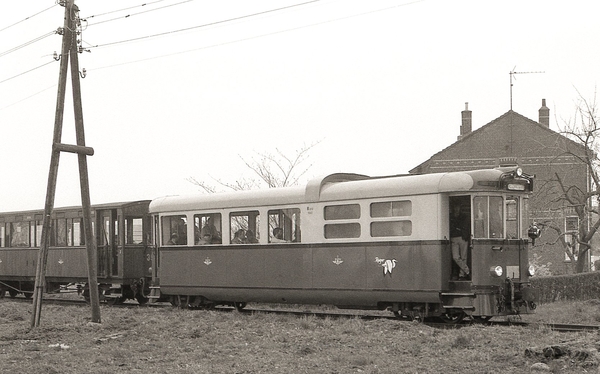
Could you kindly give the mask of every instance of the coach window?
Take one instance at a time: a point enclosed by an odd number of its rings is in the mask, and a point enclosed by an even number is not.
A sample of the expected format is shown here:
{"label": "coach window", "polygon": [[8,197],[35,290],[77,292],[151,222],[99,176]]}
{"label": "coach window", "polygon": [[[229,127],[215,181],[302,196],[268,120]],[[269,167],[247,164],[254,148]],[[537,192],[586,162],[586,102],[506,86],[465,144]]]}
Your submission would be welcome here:
{"label": "coach window", "polygon": [[242,212],[234,212],[230,213],[230,244],[257,244],[260,237],[259,227],[260,225],[260,216],[258,211],[246,211]]}
{"label": "coach window", "polygon": [[126,244],[142,244],[143,240],[143,233],[142,229],[143,223],[143,218],[125,217]]}
{"label": "coach window", "polygon": [[67,219],[67,246],[80,246],[86,244],[83,236],[82,223],[82,218],[76,218],[72,219]]}
{"label": "coach window", "polygon": [[222,242],[222,221],[221,214],[217,213],[211,213],[209,214],[198,214],[194,215],[194,234],[196,245],[221,244]]}
{"label": "coach window", "polygon": [[301,242],[300,217],[300,209],[296,208],[290,208],[288,209],[277,209],[268,211],[269,221],[269,243],[280,242]]}
{"label": "coach window", "polygon": [[344,205],[325,206],[324,210],[324,219],[327,221],[347,221],[345,222],[329,222],[324,225],[324,235],[327,239],[350,238],[359,238],[361,230],[360,223],[358,222],[346,222],[352,220],[357,220],[361,217],[360,204],[348,204]]}
{"label": "coach window", "polygon": [[29,247],[29,222],[15,222],[10,224],[11,230],[11,247]]}
{"label": "coach window", "polygon": [[184,215],[175,215],[173,216],[166,216],[162,217],[162,241],[163,245],[187,245],[187,217]]}
{"label": "coach window", "polygon": [[1,224],[0,225],[0,247],[5,247],[5,234],[6,236],[5,228],[5,224],[3,223]]}

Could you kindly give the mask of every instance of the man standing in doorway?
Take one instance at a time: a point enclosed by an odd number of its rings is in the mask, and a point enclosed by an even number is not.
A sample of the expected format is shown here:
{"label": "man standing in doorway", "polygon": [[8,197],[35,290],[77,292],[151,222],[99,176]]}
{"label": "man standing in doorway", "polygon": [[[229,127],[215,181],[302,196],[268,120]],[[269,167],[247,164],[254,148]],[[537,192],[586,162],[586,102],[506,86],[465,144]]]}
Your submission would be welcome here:
{"label": "man standing in doorway", "polygon": [[467,262],[468,251],[470,236],[470,220],[468,215],[464,214],[461,210],[461,205],[458,203],[453,203],[451,209],[452,209],[450,217],[450,232],[452,255],[454,261],[459,267],[459,280],[466,280],[470,279],[470,271]]}

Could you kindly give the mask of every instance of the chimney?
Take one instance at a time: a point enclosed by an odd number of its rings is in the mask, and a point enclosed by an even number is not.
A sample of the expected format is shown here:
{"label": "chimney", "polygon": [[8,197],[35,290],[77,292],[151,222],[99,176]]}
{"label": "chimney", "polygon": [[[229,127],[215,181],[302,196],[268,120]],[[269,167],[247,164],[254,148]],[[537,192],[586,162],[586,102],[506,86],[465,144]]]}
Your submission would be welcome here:
{"label": "chimney", "polygon": [[471,133],[472,129],[472,111],[468,110],[468,102],[466,102],[465,105],[465,110],[461,112],[462,120],[462,124],[460,128],[460,134],[457,139],[459,140],[463,137]]}
{"label": "chimney", "polygon": [[546,107],[546,99],[542,99],[542,106],[539,110],[539,123],[545,125],[543,126],[549,127],[550,121],[550,111],[548,107]]}

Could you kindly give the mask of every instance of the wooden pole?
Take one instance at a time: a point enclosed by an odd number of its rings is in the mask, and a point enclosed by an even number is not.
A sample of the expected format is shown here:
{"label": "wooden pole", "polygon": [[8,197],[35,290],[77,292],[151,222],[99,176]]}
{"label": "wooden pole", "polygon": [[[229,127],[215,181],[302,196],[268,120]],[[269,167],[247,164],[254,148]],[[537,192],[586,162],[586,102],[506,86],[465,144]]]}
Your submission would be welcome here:
{"label": "wooden pole", "polygon": [[[55,192],[58,170],[60,156],[60,152],[53,147],[52,151],[43,219],[42,235],[36,270],[36,278],[33,299],[33,305],[34,309],[32,314],[31,327],[35,327],[39,326],[41,315],[41,309],[43,294],[45,283],[45,276],[49,242],[49,237],[51,226],[51,216],[54,206]],[[55,116],[53,139],[53,144],[57,144],[61,143],[65,95],[68,66],[70,43],[72,39],[71,35],[72,25],[71,18],[69,15],[69,7],[65,7],[65,11],[63,33],[63,37],[61,51],[60,69]]]}
{"label": "wooden pole", "polygon": [[[88,265],[88,283],[90,291],[90,300],[92,308],[92,321],[99,323],[100,319],[99,297],[98,293],[96,255],[96,245],[91,222],[91,207],[89,193],[89,185],[86,155],[93,155],[93,149],[85,146],[85,141],[79,76],[78,49],[75,30],[78,22],[78,9],[73,0],[68,0],[65,4],[65,18],[64,22],[60,70],[55,117],[53,143],[43,222],[41,243],[36,270],[36,277],[33,302],[34,309],[31,322],[31,328],[39,326],[41,317],[41,310],[45,281],[45,276],[51,227],[51,216],[53,211],[60,154],[61,150],[78,154],[84,226]],[[73,93],[77,146],[61,144],[66,84],[69,59],[71,59],[71,76]]]}
{"label": "wooden pole", "polygon": [[[86,243],[88,270],[88,283],[90,295],[90,303],[92,311],[92,322],[100,323],[99,294],[97,276],[97,255],[95,239],[92,229],[91,210],[87,161],[86,154],[82,152],[78,152],[78,156],[80,180],[84,227]],[[72,85],[77,147],[85,148],[85,141],[79,71],[78,54],[79,53],[74,34],[72,46],[70,51],[71,69],[71,77]],[[77,5],[73,5],[72,18],[79,22]]]}

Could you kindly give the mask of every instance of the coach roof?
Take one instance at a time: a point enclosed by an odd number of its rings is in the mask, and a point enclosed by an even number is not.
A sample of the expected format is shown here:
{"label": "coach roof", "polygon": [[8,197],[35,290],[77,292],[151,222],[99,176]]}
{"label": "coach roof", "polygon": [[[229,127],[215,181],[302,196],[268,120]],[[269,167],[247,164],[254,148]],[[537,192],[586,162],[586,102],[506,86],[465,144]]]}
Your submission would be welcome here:
{"label": "coach roof", "polygon": [[400,175],[380,177],[369,177],[364,175],[339,173],[313,179],[304,187],[300,186],[220,193],[173,196],[167,196],[155,199],[150,203],[150,212],[153,213],[234,208],[240,208],[281,205],[292,205],[296,204],[384,197],[416,195],[436,193],[469,191],[475,186],[479,180],[498,180],[504,172],[495,169],[473,171],[416,175]]}

